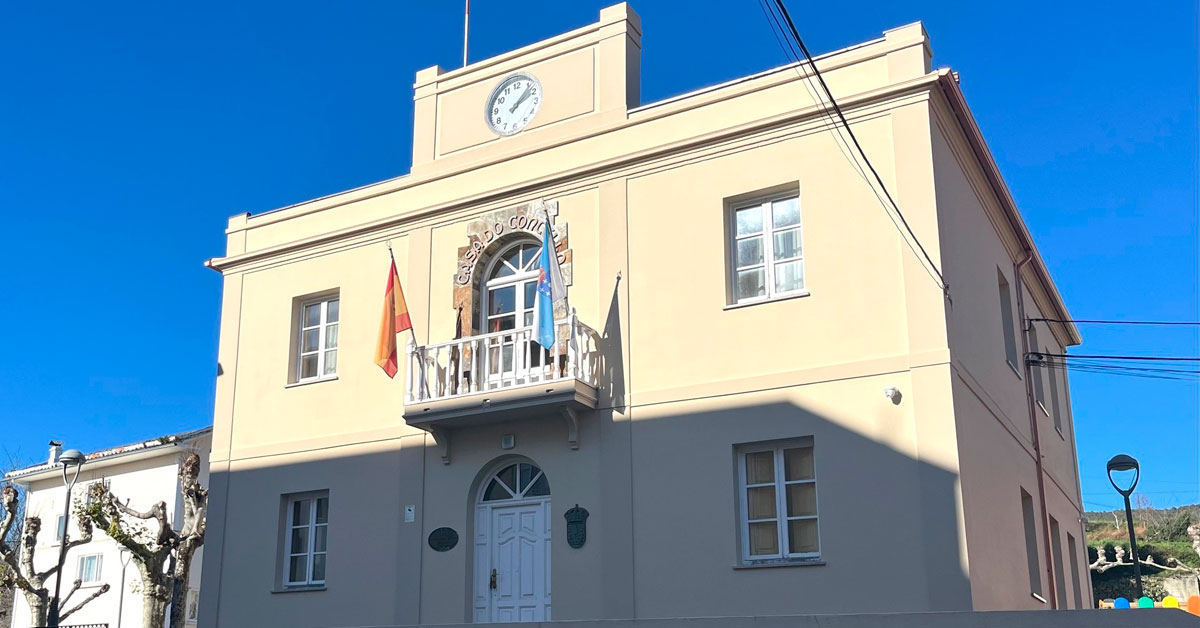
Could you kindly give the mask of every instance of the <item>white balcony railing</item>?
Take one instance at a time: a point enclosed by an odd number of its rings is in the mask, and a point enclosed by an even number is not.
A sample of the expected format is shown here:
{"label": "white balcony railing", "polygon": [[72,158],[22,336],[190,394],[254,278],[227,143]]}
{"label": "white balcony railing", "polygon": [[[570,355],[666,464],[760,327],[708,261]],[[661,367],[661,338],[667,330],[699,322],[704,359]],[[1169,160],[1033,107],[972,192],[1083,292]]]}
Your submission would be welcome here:
{"label": "white balcony railing", "polygon": [[571,379],[577,379],[593,387],[597,385],[599,353],[596,346],[599,338],[595,330],[579,322],[573,308],[568,318],[556,321],[556,341],[549,351],[534,342],[534,328],[527,327],[483,334],[425,346],[418,346],[410,341],[408,349],[408,374],[406,403],[444,400],[471,394],[510,389]]}

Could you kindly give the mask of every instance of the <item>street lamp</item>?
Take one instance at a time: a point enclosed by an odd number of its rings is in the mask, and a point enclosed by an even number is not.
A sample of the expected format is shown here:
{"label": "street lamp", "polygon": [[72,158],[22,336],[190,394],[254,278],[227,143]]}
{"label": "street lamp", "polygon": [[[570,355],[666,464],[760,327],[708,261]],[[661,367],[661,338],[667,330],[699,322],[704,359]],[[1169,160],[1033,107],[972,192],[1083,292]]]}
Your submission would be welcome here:
{"label": "street lamp", "polygon": [[[1130,497],[1137,485],[1140,475],[1140,467],[1138,461],[1129,455],[1119,454],[1110,459],[1107,464],[1107,473],[1112,485],[1124,498],[1126,516],[1134,568],[1138,598],[1143,597],[1143,588],[1140,567],[1140,561],[1136,539],[1130,501]],[[1113,476],[1113,472],[1126,472],[1134,471],[1132,480],[1127,488],[1121,488]]]}
{"label": "street lamp", "polygon": [[[49,624],[51,628],[59,628],[61,582],[63,578],[63,571],[68,541],[68,526],[72,491],[85,460],[83,453],[76,449],[70,449],[63,452],[58,458],[57,463],[62,465],[62,474],[66,492],[63,519],[63,532],[59,552],[57,576],[55,580],[55,593],[49,616]],[[67,480],[70,467],[74,467],[74,474]]]}

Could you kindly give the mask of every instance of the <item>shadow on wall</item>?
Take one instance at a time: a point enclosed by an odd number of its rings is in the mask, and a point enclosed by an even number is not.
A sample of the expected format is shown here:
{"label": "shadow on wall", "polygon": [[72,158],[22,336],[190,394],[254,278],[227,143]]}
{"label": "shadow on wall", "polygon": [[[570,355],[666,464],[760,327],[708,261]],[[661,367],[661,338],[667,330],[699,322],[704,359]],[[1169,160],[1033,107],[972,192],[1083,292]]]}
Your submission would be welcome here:
{"label": "shadow on wall", "polygon": [[[734,396],[718,408],[671,414],[633,407],[633,420],[616,420],[610,409],[584,416],[579,451],[566,448],[559,419],[549,416],[465,429],[457,437],[453,464],[444,467],[430,441],[418,435],[374,445],[376,453],[338,457],[335,449],[311,454],[308,461],[288,465],[235,464],[232,473],[214,474],[213,520],[224,519],[226,534],[206,549],[222,559],[205,561],[200,627],[212,626],[219,597],[221,626],[272,625],[286,618],[288,625],[320,627],[459,622],[467,615],[464,584],[472,562],[468,492],[481,467],[501,455],[500,435],[516,434],[517,453],[537,462],[549,476],[553,499],[553,598],[555,619],[589,619],[944,611],[971,609],[971,590],[960,563],[955,475],[902,454],[791,402],[738,404]],[[798,437],[813,437],[822,566],[748,568],[740,564],[737,445]],[[280,593],[284,495],[326,489],[331,497],[327,590]],[[578,502],[592,510],[587,546],[570,550],[560,529],[563,511]],[[462,536],[456,549],[434,553],[426,543],[430,525],[455,527]],[[878,379],[837,383],[878,398]],[[626,448],[627,469],[612,469],[614,449]],[[445,573],[437,582],[417,582],[418,573]],[[404,506],[416,504],[416,522],[404,523]],[[895,407],[880,398],[880,421]],[[433,506],[453,501],[453,509]]]}

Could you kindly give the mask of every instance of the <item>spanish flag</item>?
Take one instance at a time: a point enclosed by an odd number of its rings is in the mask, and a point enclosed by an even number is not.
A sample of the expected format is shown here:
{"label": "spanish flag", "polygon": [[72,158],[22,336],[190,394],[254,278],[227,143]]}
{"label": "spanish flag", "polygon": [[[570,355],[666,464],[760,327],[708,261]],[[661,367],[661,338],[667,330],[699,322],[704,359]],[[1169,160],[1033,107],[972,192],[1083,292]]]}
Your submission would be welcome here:
{"label": "spanish flag", "polygon": [[380,366],[389,377],[393,379],[398,370],[398,351],[396,336],[399,332],[412,329],[412,325],[393,257],[390,267],[389,275],[384,297],[384,302],[375,357],[375,363]]}

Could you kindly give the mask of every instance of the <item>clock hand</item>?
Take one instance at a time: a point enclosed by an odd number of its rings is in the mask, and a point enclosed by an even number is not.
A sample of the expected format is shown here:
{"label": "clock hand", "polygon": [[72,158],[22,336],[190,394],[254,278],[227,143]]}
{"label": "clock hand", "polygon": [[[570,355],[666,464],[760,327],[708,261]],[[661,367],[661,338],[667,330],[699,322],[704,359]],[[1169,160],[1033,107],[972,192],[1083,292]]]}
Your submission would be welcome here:
{"label": "clock hand", "polygon": [[519,98],[510,108],[510,113],[515,112],[515,109],[530,96],[532,87],[528,87]]}

